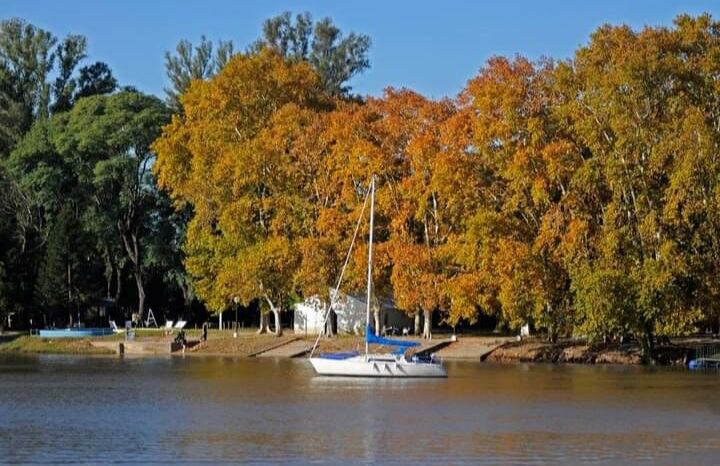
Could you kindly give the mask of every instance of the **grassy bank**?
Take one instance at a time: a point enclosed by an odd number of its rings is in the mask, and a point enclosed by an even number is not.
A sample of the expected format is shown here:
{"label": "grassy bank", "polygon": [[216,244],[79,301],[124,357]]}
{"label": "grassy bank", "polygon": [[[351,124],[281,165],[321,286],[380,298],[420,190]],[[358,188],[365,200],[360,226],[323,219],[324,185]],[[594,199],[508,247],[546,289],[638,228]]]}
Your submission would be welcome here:
{"label": "grassy bank", "polygon": [[[279,337],[272,334],[257,334],[251,330],[241,331],[236,339],[230,331],[209,330],[208,341],[200,342],[202,331],[198,329],[186,330],[186,337],[192,344],[185,353],[191,355],[223,355],[247,357],[266,349],[300,338],[310,347],[316,341],[314,336],[296,335],[290,331]],[[49,339],[26,335],[10,335],[0,336],[0,352],[75,354],[112,354],[111,349],[94,347],[91,342],[112,342],[124,340],[123,333],[109,336],[79,339],[61,338]],[[331,339],[321,337],[317,352],[358,351],[364,350],[364,337],[355,335],[340,335]],[[162,329],[137,329],[135,341],[171,341],[175,335],[166,335]],[[388,348],[377,348],[379,352]]]}
{"label": "grassy bank", "polygon": [[106,349],[93,347],[89,339],[47,339],[26,335],[10,338],[0,339],[0,352],[42,353],[51,354],[113,354],[113,352]]}

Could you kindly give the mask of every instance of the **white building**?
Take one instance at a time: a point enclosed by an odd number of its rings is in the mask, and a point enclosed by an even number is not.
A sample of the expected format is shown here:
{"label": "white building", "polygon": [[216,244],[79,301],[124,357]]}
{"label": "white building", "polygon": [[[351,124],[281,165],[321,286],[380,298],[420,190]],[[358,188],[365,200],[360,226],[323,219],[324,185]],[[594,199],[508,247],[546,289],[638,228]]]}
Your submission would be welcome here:
{"label": "white building", "polygon": [[[353,295],[341,295],[334,307],[336,320],[333,324],[337,332],[360,334],[364,333],[366,314],[366,302],[363,298]],[[316,296],[294,305],[294,329],[296,333],[318,334],[322,332],[325,315],[325,304]],[[392,301],[382,303],[380,322],[385,328],[392,327],[399,329],[407,328],[412,332],[413,320],[401,311],[394,308]]]}

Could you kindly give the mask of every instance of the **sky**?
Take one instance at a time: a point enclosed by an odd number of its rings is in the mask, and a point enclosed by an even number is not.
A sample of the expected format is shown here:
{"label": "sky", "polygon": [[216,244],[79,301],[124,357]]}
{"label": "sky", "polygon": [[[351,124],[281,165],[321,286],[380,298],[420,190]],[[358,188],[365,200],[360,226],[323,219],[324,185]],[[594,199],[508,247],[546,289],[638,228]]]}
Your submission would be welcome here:
{"label": "sky", "polygon": [[341,1],[233,0],[0,0],[0,20],[18,16],[61,37],[71,32],[86,35],[89,46],[89,60],[108,63],[121,84],[134,86],[142,91],[162,96],[167,82],[164,70],[164,52],[173,49],[181,38],[197,42],[203,34],[212,39],[233,40],[237,49],[243,49],[260,35],[263,20],[285,11],[300,12],[309,11],[315,20],[328,16],[345,32],[352,31],[369,35],[372,41],[370,54],[371,68],[351,82],[354,92],[364,95],[380,95],[385,87],[408,87],[433,98],[456,95],[491,56],[520,54],[535,59],[545,56],[561,59],[570,58],[576,49],[587,42],[591,33],[604,23],[627,24],[637,29],[647,25],[671,25],[674,17],[681,13],[696,15],[707,11],[720,20],[720,1],[608,0],[599,1],[509,0],[484,1],[460,0],[347,0]]}

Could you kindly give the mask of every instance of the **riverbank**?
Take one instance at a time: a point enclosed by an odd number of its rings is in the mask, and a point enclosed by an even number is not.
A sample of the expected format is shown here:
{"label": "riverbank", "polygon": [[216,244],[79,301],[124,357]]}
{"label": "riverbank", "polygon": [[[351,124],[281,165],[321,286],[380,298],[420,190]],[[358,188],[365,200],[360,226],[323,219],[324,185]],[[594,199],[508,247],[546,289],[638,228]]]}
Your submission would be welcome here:
{"label": "riverbank", "polygon": [[[443,340],[448,344],[433,351],[444,360],[484,361],[502,363],[530,362],[535,363],[550,363],[639,365],[644,363],[640,347],[632,344],[597,347],[578,340],[570,340],[552,343],[539,339],[530,339],[519,342],[513,337],[481,336],[461,336],[451,343],[444,335],[434,341]],[[271,334],[258,334],[250,330],[244,330],[234,339],[232,332],[211,330],[207,341],[200,341],[201,330],[191,329],[186,332],[189,344],[183,354],[190,356],[228,356],[247,357],[260,356],[266,353],[273,356],[290,357],[306,354],[315,342],[315,337],[286,332],[281,338]],[[75,354],[115,354],[123,338],[122,334],[90,339],[46,339],[33,336],[16,334],[0,336],[0,352]],[[718,341],[710,338],[681,338],[656,348],[654,362],[661,365],[684,365],[700,346]],[[364,351],[364,337],[355,335],[340,335],[332,338],[321,338],[316,352]],[[148,356],[171,353],[170,346],[173,337],[163,334],[162,330],[139,330],[134,341],[151,348],[168,348],[160,351],[151,350],[141,354]],[[427,345],[423,340],[408,337],[404,339]],[[380,353],[390,348],[377,348]]]}
{"label": "riverbank", "polygon": [[49,354],[68,354],[83,355],[114,354],[115,352],[111,350],[103,348],[95,347],[89,339],[47,339],[26,335],[13,335],[11,336],[0,336],[0,353],[26,353]]}
{"label": "riverbank", "polygon": [[[201,341],[201,329],[190,329],[185,332],[189,344],[184,353],[188,355],[227,356],[252,357],[270,349],[299,340],[306,342],[309,349],[315,341],[313,337],[298,336],[289,331],[279,337],[272,334],[257,334],[251,330],[240,332],[236,339],[231,332],[211,330],[207,341]],[[38,336],[17,333],[0,335],[0,353],[85,354],[116,354],[118,344],[124,341],[124,334],[117,334],[105,337],[83,338],[42,338]],[[364,348],[364,337],[352,335],[343,335],[330,339],[320,339],[317,352],[351,351]],[[132,341],[135,343],[158,346],[165,343],[169,351],[174,335],[165,335],[162,330],[148,329],[139,329]],[[147,356],[162,354],[162,352],[148,351]]]}
{"label": "riverbank", "polygon": [[[597,346],[590,345],[586,342],[581,340],[570,340],[553,343],[536,339],[519,342],[509,342],[488,353],[482,360],[505,363],[513,362],[595,364],[641,365],[645,363],[640,346],[634,343]],[[652,362],[659,365],[686,365],[689,359],[693,358],[697,348],[707,344],[718,343],[717,339],[705,338],[677,338],[656,347],[654,353]]]}

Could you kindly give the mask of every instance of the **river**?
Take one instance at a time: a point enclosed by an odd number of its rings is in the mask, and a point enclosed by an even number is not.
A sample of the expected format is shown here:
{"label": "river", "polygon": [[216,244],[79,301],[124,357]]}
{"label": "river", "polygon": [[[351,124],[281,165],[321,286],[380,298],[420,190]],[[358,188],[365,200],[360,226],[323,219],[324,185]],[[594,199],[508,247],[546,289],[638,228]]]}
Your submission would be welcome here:
{"label": "river", "polygon": [[200,357],[136,358],[0,355],[0,462],[33,463],[267,463],[518,464],[718,464],[720,460],[720,375],[673,369],[587,366],[450,364],[448,380],[370,380],[315,377],[307,361]]}

